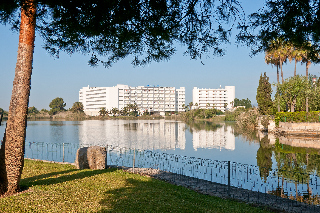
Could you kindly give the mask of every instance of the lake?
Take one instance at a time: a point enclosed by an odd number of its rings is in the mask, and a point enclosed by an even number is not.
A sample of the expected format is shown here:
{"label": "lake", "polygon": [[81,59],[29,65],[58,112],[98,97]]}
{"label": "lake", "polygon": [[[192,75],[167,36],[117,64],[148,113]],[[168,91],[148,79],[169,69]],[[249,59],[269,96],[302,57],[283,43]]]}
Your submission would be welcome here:
{"label": "lake", "polygon": [[[108,147],[108,158],[110,165],[120,165],[131,166],[133,159],[132,150],[138,150],[136,165],[149,166],[164,170],[209,180],[215,177],[215,182],[226,184],[231,167],[231,185],[252,190],[277,194],[289,197],[293,195],[298,199],[310,199],[311,195],[317,197],[320,193],[320,182],[319,178],[320,164],[320,138],[277,138],[237,128],[232,122],[213,123],[209,122],[198,122],[187,124],[179,121],[165,120],[86,120],[84,121],[28,121],[27,127],[25,157],[30,158],[62,162],[74,162],[77,148],[95,145]],[[1,122],[0,133],[3,137],[5,127],[5,122]]]}
{"label": "lake", "polygon": [[[258,142],[247,141],[242,137],[236,136],[232,125],[228,125],[224,123],[218,124],[212,124],[206,129],[202,129],[198,127],[191,127],[182,122],[167,120],[107,120],[103,121],[97,120],[87,120],[83,121],[28,121],[27,126],[26,145],[33,149],[32,144],[44,142],[44,144],[68,144],[69,146],[78,147],[92,145],[106,146],[107,145],[148,150],[155,150],[163,152],[192,157],[226,161],[233,161],[246,164],[257,165],[256,155],[260,146]],[[0,133],[3,138],[5,126],[5,121],[0,128]],[[26,157],[33,157],[28,147],[26,150]],[[74,162],[75,156],[65,156],[70,162]]]}

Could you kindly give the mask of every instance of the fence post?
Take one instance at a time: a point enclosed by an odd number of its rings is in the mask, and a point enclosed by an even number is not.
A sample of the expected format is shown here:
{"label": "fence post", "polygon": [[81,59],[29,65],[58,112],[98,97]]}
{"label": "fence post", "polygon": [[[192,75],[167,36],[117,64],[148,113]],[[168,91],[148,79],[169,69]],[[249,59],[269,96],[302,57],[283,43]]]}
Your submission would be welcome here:
{"label": "fence post", "polygon": [[107,162],[108,156],[107,158],[108,154],[108,145],[106,145],[106,163],[105,161],[106,165],[106,170],[108,167],[108,163]]}
{"label": "fence post", "polygon": [[134,147],[133,160],[133,172],[134,174],[135,161],[135,149]]}
{"label": "fence post", "polygon": [[230,196],[230,161],[228,161],[228,196]]}
{"label": "fence post", "polygon": [[0,126],[1,126],[3,115],[2,111],[1,113],[0,111]]}
{"label": "fence post", "polygon": [[64,161],[64,142],[63,144],[63,163]]}

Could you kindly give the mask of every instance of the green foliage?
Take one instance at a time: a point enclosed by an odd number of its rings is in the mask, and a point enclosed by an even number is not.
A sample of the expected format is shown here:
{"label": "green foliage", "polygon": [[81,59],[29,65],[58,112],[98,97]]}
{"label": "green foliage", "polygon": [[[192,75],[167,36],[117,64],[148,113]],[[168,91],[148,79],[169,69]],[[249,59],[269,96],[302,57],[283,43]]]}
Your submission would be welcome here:
{"label": "green foliage", "polygon": [[282,110],[280,111],[285,111],[286,104],[290,109],[295,109],[295,111],[300,111],[305,110],[305,103],[307,92],[309,92],[310,88],[309,84],[306,77],[298,75],[287,79],[283,82],[283,83],[275,85],[277,86],[277,92],[275,96],[276,102],[280,105]]}
{"label": "green foliage", "polygon": [[[45,1],[37,1],[37,29],[39,34],[44,40],[44,48],[53,55],[59,56],[60,51],[65,51],[70,54],[78,51],[92,56],[88,64],[95,66],[100,63],[107,67],[128,56],[132,55],[134,65],[141,65],[155,61],[168,60],[176,51],[175,45],[179,43],[185,47],[185,53],[193,59],[200,59],[204,55],[223,55],[222,43],[228,42],[229,32],[232,28],[230,23],[235,21],[243,15],[240,4],[233,1],[226,3],[210,0],[202,0],[194,2],[184,1],[115,1],[109,2],[101,0],[85,1],[61,1],[47,0]],[[7,3],[0,3],[0,23],[12,24],[16,29],[20,19],[18,10],[23,3],[11,0]],[[103,61],[100,57],[106,57]]]}
{"label": "green foliage", "polygon": [[99,115],[102,116],[104,116],[108,114],[108,112],[105,107],[102,107],[99,111]]}
{"label": "green foliage", "polygon": [[196,109],[190,110],[184,113],[181,113],[183,120],[187,121],[188,122],[193,121],[195,119],[209,119],[214,117],[214,116],[223,114],[224,113],[220,110],[213,108],[209,109]]}
{"label": "green foliage", "polygon": [[54,115],[59,112],[64,111],[65,111],[65,108],[63,108],[67,105],[66,104],[62,98],[57,97],[57,98],[54,99],[50,102],[49,107],[51,108],[49,112],[50,115]]}
{"label": "green foliage", "polygon": [[241,99],[241,100],[237,98],[235,98],[234,101],[234,107],[241,106],[245,106],[246,109],[252,108],[252,106],[251,102],[248,98],[246,99]]}
{"label": "green foliage", "polygon": [[236,121],[238,116],[243,112],[247,111],[246,110],[245,108],[240,107],[233,111],[226,111],[225,114],[225,121]]}
{"label": "green foliage", "polygon": [[276,116],[275,119],[275,123],[276,127],[279,127],[280,117]]}
{"label": "green foliage", "polygon": [[261,119],[261,123],[263,126],[263,127],[267,129],[269,124],[269,120],[270,120],[269,116],[263,116]]}
{"label": "green foliage", "polygon": [[34,107],[30,107],[28,108],[28,112],[29,116],[31,114],[39,114],[39,112],[37,108],[33,106]]}
{"label": "green foliage", "polygon": [[75,102],[72,107],[71,110],[73,112],[74,112],[78,113],[83,112],[83,104],[80,102]]}
{"label": "green foliage", "polygon": [[129,104],[121,110],[120,109],[120,113],[119,111],[120,115],[125,116],[136,116],[134,117],[138,116],[138,107],[136,103],[132,104]]}
{"label": "green foliage", "polygon": [[113,107],[111,110],[111,112],[113,115],[114,116],[120,112],[118,108]]}
{"label": "green foliage", "polygon": [[[316,111],[308,112],[303,111],[301,112],[280,112],[276,113],[276,122],[279,122],[279,121],[284,122],[292,122],[296,123],[303,122],[320,122],[320,111]],[[279,125],[276,123],[277,127]]]}
{"label": "green foliage", "polygon": [[258,124],[257,119],[259,115],[259,113],[257,109],[249,109],[251,110],[247,110],[244,112],[240,113],[238,117],[236,118],[237,124],[240,128],[242,128],[250,130],[254,130],[255,128]]}
{"label": "green foliage", "polygon": [[[280,111],[286,111],[290,110],[291,112],[298,111],[320,111],[320,88],[317,83],[312,83],[312,77],[314,76],[309,76],[309,78],[300,75],[296,75],[296,76],[288,78],[284,82],[280,84],[276,84],[277,88],[277,92],[275,95],[275,105],[280,105]],[[307,108],[308,105],[308,110]]]}
{"label": "green foliage", "polygon": [[134,116],[134,117],[138,116],[138,112],[136,111],[131,111],[129,114],[129,116]]}
{"label": "green foliage", "polygon": [[46,113],[50,112],[46,109],[41,109],[40,112]]}
{"label": "green foliage", "polygon": [[4,110],[1,108],[0,109],[0,114],[3,114],[3,116],[8,116],[8,112]]}
{"label": "green foliage", "polygon": [[[261,9],[257,12],[251,14],[252,21],[250,23],[250,27],[246,26],[242,27],[243,31],[240,34],[239,38],[247,41],[250,46],[257,44],[256,52],[265,50],[269,41],[280,37],[284,40],[294,42],[298,47],[308,42],[312,42],[312,49],[316,50],[319,49],[319,40],[320,36],[318,15],[320,11],[319,2],[317,1],[307,1],[285,0],[277,1],[271,0],[267,0],[264,8]],[[252,27],[252,33],[246,31]],[[317,58],[313,58],[316,62]]]}
{"label": "green foliage", "polygon": [[257,89],[257,93],[256,98],[258,104],[259,112],[263,115],[267,115],[271,114],[272,110],[273,103],[271,98],[272,88],[271,90],[271,85],[269,82],[269,77],[266,76],[266,74],[265,72],[263,76],[262,73],[259,80],[259,85]]}

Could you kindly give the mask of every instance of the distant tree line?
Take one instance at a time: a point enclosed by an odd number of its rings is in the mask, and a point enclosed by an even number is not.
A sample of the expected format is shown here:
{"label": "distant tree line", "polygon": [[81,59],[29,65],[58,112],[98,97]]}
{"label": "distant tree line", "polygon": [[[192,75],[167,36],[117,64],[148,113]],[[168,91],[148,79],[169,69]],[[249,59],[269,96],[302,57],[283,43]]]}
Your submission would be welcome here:
{"label": "distant tree line", "polygon": [[[29,107],[28,108],[28,115],[35,115],[43,113],[47,113],[50,115],[54,115],[60,112],[67,111],[71,111],[75,113],[83,113],[83,105],[81,102],[77,102],[73,103],[73,105],[69,110],[65,109],[66,104],[63,99],[64,98],[57,97],[51,101],[49,105],[50,109],[50,110],[45,109],[41,109],[40,112],[35,106]],[[0,108],[0,115],[1,113],[5,116],[9,115],[8,114],[8,112],[3,110],[4,109]]]}
{"label": "distant tree line", "polygon": [[243,106],[247,109],[249,108],[253,108],[252,107],[251,101],[247,98],[248,99],[241,99],[241,100],[237,98],[235,98],[234,101],[234,107]]}

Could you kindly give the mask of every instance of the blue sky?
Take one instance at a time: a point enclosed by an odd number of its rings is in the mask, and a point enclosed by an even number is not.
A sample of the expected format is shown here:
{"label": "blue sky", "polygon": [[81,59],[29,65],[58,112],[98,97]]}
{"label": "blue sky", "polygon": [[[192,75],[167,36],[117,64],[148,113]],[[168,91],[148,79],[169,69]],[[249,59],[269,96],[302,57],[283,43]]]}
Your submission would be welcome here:
{"label": "blue sky", "polygon": [[[119,84],[126,84],[130,86],[138,86],[155,85],[175,87],[186,87],[186,104],[192,101],[192,91],[193,87],[207,88],[219,88],[219,86],[235,86],[236,90],[236,99],[249,98],[253,104],[256,104],[256,91],[259,79],[261,73],[266,72],[270,78],[270,82],[276,82],[276,68],[265,64],[264,59],[264,54],[260,54],[256,56],[250,57],[250,49],[246,47],[238,47],[234,44],[226,45],[226,55],[222,57],[213,57],[203,60],[205,66],[198,60],[192,60],[187,56],[183,56],[183,51],[178,51],[169,61],[165,61],[158,63],[154,62],[144,67],[133,67],[129,58],[118,62],[110,68],[105,68],[101,66],[93,68],[88,65],[89,56],[76,53],[70,56],[63,52],[58,59],[50,56],[42,47],[42,40],[40,36],[36,36],[33,64],[33,71],[31,83],[31,90],[29,106],[34,106],[40,110],[41,108],[49,109],[49,104],[51,100],[57,97],[63,98],[67,105],[66,108],[70,108],[74,102],[78,101],[78,93],[81,88],[86,86],[109,87]],[[0,25],[0,107],[8,111],[11,95],[17,54],[18,38],[18,33],[12,32],[8,26]],[[260,0],[246,0],[241,4],[247,14],[255,11],[261,7],[264,1]],[[283,66],[284,77],[287,78],[293,75],[294,63]],[[309,73],[320,76],[320,65],[312,65],[309,70]],[[297,74],[305,74],[305,65],[299,65],[297,69]]]}

